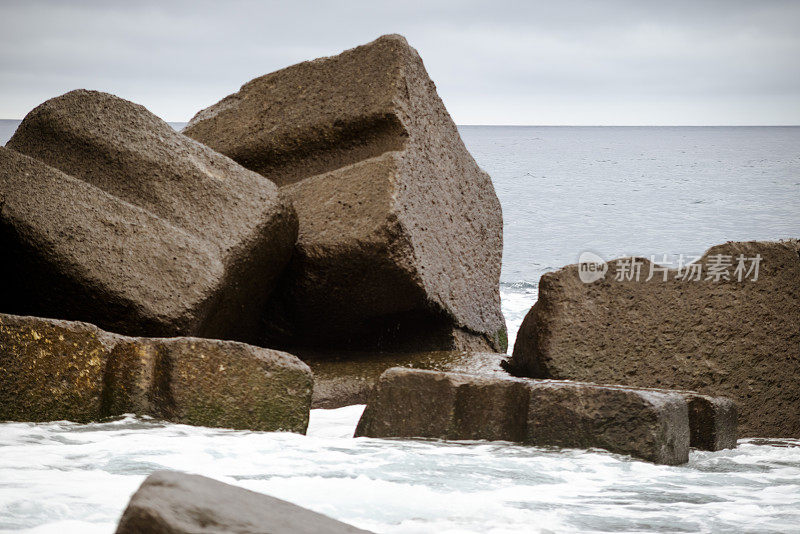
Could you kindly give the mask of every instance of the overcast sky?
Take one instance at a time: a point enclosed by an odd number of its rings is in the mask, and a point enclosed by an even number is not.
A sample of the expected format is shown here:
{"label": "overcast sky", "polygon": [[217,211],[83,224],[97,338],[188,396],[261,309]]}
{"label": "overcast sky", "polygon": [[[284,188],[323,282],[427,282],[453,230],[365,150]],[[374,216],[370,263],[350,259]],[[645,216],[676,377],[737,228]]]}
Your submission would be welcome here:
{"label": "overcast sky", "polygon": [[168,121],[184,121],[253,78],[300,61],[339,52],[388,33],[402,33],[420,53],[448,108],[458,124],[704,125],[709,124],[800,124],[800,1],[755,0],[697,1],[670,0],[510,2],[413,1],[293,2],[218,1],[152,2],[0,0],[0,118],[20,118],[42,101],[77,87],[107,91],[141,104]]}

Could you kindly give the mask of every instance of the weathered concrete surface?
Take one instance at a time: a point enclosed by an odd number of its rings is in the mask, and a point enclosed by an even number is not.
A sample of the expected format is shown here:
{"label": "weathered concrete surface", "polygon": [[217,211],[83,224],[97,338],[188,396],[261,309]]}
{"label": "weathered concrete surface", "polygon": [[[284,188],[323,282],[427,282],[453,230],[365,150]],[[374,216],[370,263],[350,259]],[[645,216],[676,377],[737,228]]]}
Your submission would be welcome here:
{"label": "weathered concrete surface", "polygon": [[201,476],[168,471],[157,471],[146,479],[131,499],[116,530],[116,534],[218,534],[223,533],[254,534],[258,533],[281,534],[354,534],[367,532],[285,501]]}
{"label": "weathered concrete surface", "polygon": [[80,422],[87,422],[98,419],[102,412],[105,370],[110,351],[116,341],[115,337],[89,324],[42,320],[0,314],[0,420],[35,421],[70,420]]}
{"label": "weathered concrete surface", "polygon": [[2,272],[10,290],[0,294],[0,311],[90,321],[108,329],[130,335],[190,335],[257,342],[261,336],[260,322],[268,295],[289,259],[297,234],[296,213],[270,181],[174,130],[143,107],[105,93],[77,90],[44,102],[27,115],[7,145],[0,155],[0,193],[5,199],[0,224],[2,247],[14,253],[15,261],[5,262]]}
{"label": "weathered concrete surface", "polygon": [[528,394],[527,381],[513,378],[499,379],[482,376],[412,369],[393,368],[384,372],[370,398],[356,431],[355,436],[380,437],[414,437],[458,440],[463,439],[479,439],[513,441],[523,441],[525,437]]}
{"label": "weathered concrete surface", "polygon": [[722,397],[714,397],[696,394],[684,393],[689,409],[691,446],[696,449],[713,451],[732,448],[736,448],[738,432],[738,410],[735,402],[728,398]]}
{"label": "weathered concrete surface", "polygon": [[578,448],[602,448],[613,452],[630,455],[659,464],[677,465],[687,462],[690,443],[690,432],[687,401],[680,394],[598,386],[581,383],[535,382],[531,384],[526,443],[533,445]]}
{"label": "weathered concrete surface", "polygon": [[499,366],[506,354],[465,351],[436,351],[413,353],[393,353],[342,351],[317,351],[299,350],[294,353],[310,366],[314,374],[314,390],[312,408],[323,408],[328,409],[357,404],[365,404],[374,386],[384,371],[392,367],[400,367],[504,377],[511,376]]}
{"label": "weathered concrete surface", "polygon": [[4,287],[0,295],[0,310],[95,319],[115,331],[137,326],[137,330],[162,333],[194,330],[195,317],[209,308],[209,296],[225,271],[219,259],[200,239],[176,228],[146,211],[105,193],[97,188],[19,153],[0,147],[0,248],[4,254],[0,266]]}
{"label": "weathered concrete surface", "polygon": [[175,422],[204,426],[269,431],[283,430],[304,433],[307,427],[313,384],[310,368],[290,354],[235,342],[192,338],[133,338],[104,332],[91,324],[0,314],[0,420],[45,421],[64,419],[85,422],[126,413],[149,415]]}
{"label": "weathered concrete surface", "polygon": [[535,445],[586,448],[596,447],[662,464],[676,465],[687,461],[690,445],[707,451],[736,446],[735,407],[729,399],[707,397],[691,392],[592,384],[581,382],[494,377],[413,369],[391,368],[383,374],[371,396],[356,431],[356,436],[505,440]]}
{"label": "weathered concrete surface", "polygon": [[502,245],[502,214],[489,176],[479,169],[465,147],[416,51],[401,36],[389,35],[336,56],[306,62],[251,80],[237,92],[196,115],[183,132],[278,183],[294,204],[300,221],[299,239],[293,258],[268,315],[269,341],[275,345],[394,351],[469,350],[505,352],[506,336],[498,298]]}
{"label": "weathered concrete surface", "polygon": [[539,288],[539,299],[522,324],[507,370],[520,376],[579,380],[696,391],[702,394],[728,397],[738,404],[740,436],[800,437],[800,312],[800,246],[797,241],[778,242],[732,242],[710,248],[698,262],[703,266],[703,279],[718,255],[732,258],[731,276],[741,254],[746,258],[761,256],[758,279],[704,280],[697,281],[675,280],[677,272],[659,273],[645,283],[651,263],[642,259],[642,280],[616,282],[618,263],[611,261],[605,278],[590,284],[580,282],[577,264],[543,275]]}
{"label": "weathered concrete surface", "polygon": [[738,433],[738,409],[735,402],[728,398],[703,395],[693,391],[656,388],[645,388],[612,384],[596,384],[566,380],[540,380],[536,382],[600,385],[607,388],[626,389],[631,389],[681,395],[687,403],[689,412],[690,434],[690,446],[701,450],[714,451],[737,447]]}

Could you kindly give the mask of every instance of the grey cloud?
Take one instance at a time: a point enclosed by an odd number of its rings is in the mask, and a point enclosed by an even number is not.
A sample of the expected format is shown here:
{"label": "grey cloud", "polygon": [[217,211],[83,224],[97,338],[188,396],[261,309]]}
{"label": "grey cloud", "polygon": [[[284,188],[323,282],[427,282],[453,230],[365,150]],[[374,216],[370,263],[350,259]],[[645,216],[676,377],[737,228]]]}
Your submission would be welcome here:
{"label": "grey cloud", "polygon": [[5,2],[0,5],[0,117],[18,118],[45,99],[80,86],[105,90],[141,103],[168,120],[187,120],[194,112],[233,91],[248,79],[305,59],[332,54],[390,32],[403,33],[420,52],[448,107],[460,123],[668,124],[673,123],[800,123],[800,2],[767,1],[673,2],[624,1],[598,2],[573,0],[560,2],[263,2],[244,1],[226,2]]}

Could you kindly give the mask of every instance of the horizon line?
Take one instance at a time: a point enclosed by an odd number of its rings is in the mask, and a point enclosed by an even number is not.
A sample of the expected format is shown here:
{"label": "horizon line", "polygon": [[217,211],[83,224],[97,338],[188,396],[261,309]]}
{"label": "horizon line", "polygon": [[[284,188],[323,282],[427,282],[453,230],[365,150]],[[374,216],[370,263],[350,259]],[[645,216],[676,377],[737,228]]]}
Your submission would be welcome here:
{"label": "horizon line", "polygon": [[[772,127],[782,127],[793,128],[800,127],[800,123],[796,124],[506,124],[498,123],[494,124],[480,123],[472,123],[468,124],[456,124],[457,127],[528,127],[532,128],[549,127],[582,127],[591,128],[614,127],[625,127],[630,128],[635,127],[658,128],[710,128],[757,127],[761,128]],[[182,120],[171,120],[161,119],[168,123],[187,123],[190,121]],[[24,118],[2,118],[0,121],[22,121]]]}

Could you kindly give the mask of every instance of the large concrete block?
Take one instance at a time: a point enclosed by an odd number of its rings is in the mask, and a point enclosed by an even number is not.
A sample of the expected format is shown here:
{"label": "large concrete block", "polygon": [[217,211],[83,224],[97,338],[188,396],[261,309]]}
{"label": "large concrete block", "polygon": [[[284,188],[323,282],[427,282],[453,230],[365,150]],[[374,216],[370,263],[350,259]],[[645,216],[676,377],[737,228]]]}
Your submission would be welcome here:
{"label": "large concrete block", "polygon": [[414,351],[464,349],[505,352],[506,335],[499,299],[499,279],[502,248],[502,213],[489,176],[480,169],[466,149],[416,51],[400,36],[390,35],[335,56],[301,63],[250,81],[237,92],[196,115],[183,132],[279,184],[296,207],[301,225],[298,243],[280,292],[275,296],[269,318],[271,341],[282,345]]}
{"label": "large concrete block", "polygon": [[[629,260],[609,262],[606,276],[589,284],[581,281],[577,264],[541,276],[538,300],[523,321],[507,370],[519,376],[578,380],[634,386],[689,390],[707,395],[728,397],[739,406],[739,435],[769,437],[800,437],[800,314],[800,244],[796,241],[776,242],[731,242],[710,248],[694,266],[680,272],[654,266],[654,275],[649,281],[651,262],[638,258],[641,277],[629,279],[633,263]],[[736,272],[742,258],[745,272]]]}
{"label": "large concrete block", "polygon": [[64,419],[83,422],[129,413],[148,415],[175,422],[195,425],[266,431],[282,430],[304,433],[307,427],[313,386],[311,370],[297,358],[289,354],[236,342],[193,338],[133,338],[104,332],[91,324],[0,314],[0,420],[45,421]]}
{"label": "large concrete block", "polygon": [[526,435],[525,442],[532,445],[578,448],[601,448],[617,453],[626,454],[659,464],[676,465],[687,462],[690,444],[690,433],[687,402],[680,394],[606,387],[582,383],[549,382],[531,382]]}
{"label": "large concrete block", "polygon": [[730,400],[699,395],[693,392],[650,389],[567,381],[535,380],[413,369],[391,368],[382,375],[373,391],[356,431],[356,436],[379,437],[413,437],[461,440],[465,439],[506,440],[534,445],[585,448],[596,447],[662,464],[675,465],[687,462],[690,446],[710,450],[736,446],[735,407]]}
{"label": "large concrete block", "polygon": [[258,342],[264,305],[291,253],[297,234],[296,214],[271,182],[178,132],[143,107],[105,93],[77,90],[44,102],[27,115],[7,145],[0,155],[0,194],[6,199],[0,220],[0,244],[8,253],[1,270],[9,289],[0,295],[0,311],[89,321],[122,334],[155,336],[184,335]]}

